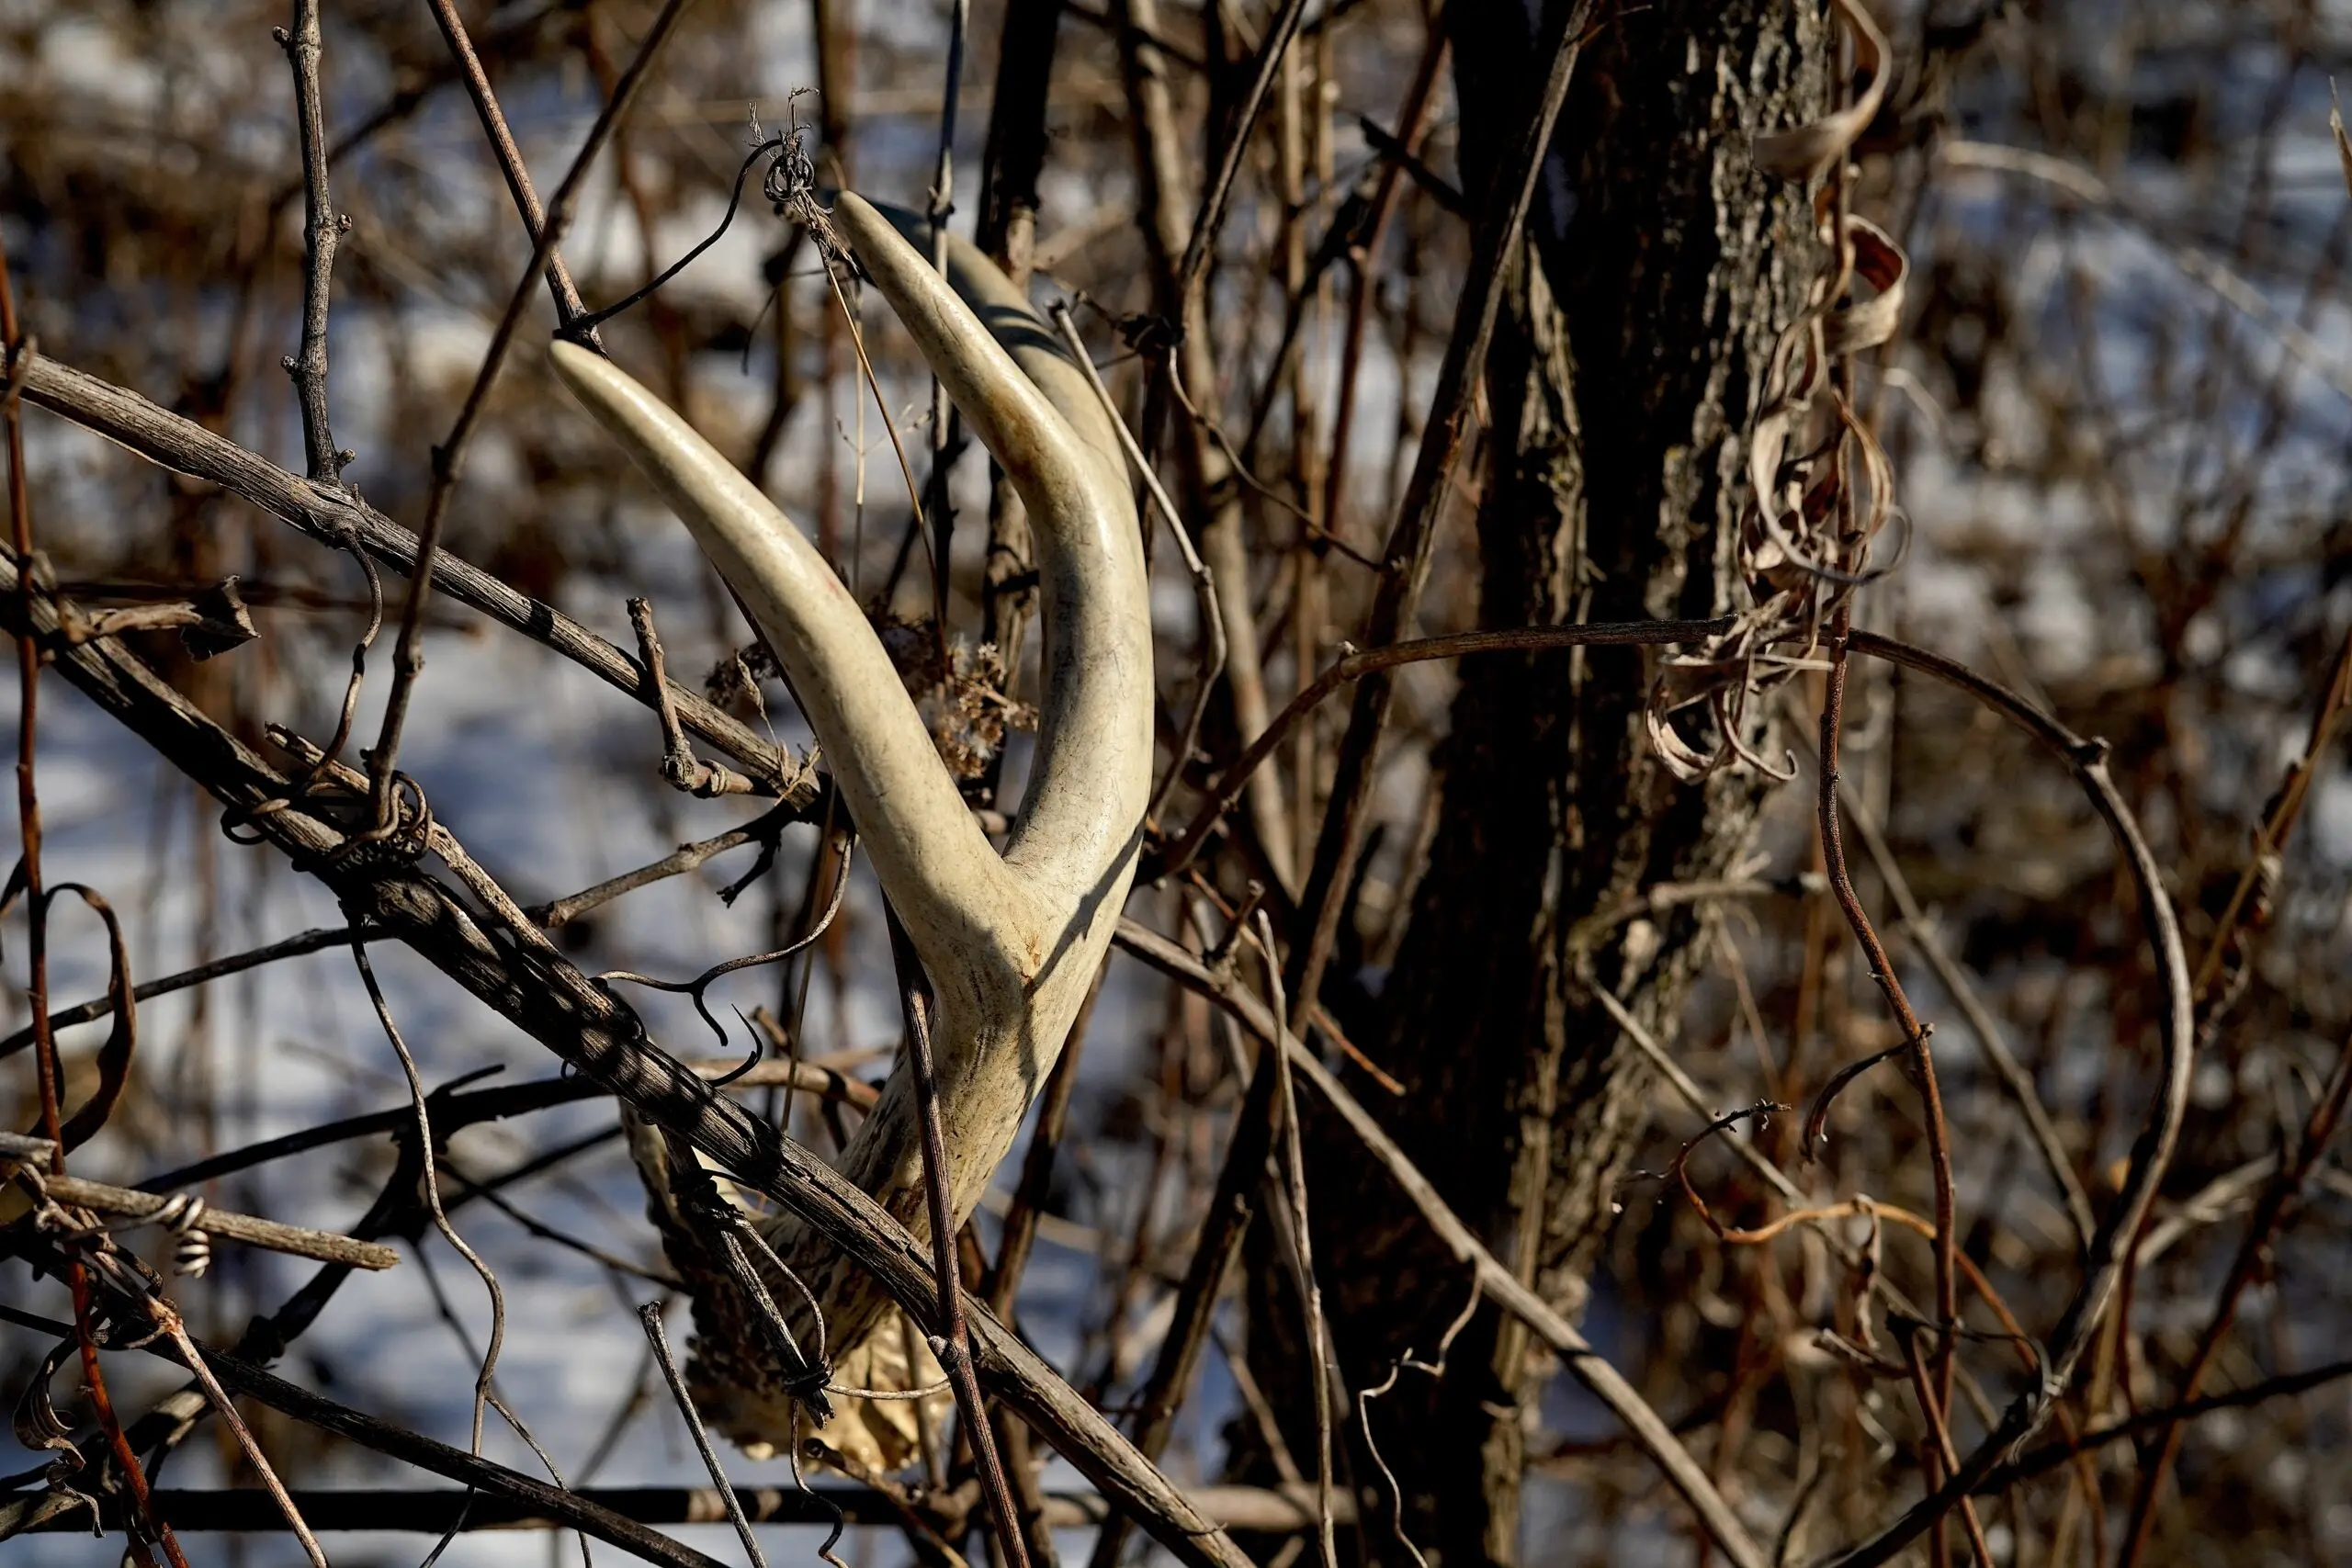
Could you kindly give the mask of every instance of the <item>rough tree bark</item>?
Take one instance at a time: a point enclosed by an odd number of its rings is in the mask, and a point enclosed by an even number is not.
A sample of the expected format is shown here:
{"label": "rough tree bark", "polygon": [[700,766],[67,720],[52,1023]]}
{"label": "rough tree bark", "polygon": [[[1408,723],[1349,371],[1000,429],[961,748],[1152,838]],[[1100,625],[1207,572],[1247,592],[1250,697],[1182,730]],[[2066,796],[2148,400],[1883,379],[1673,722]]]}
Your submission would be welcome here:
{"label": "rough tree bark", "polygon": [[[1799,311],[1819,258],[1805,195],[1753,171],[1748,138],[1817,115],[1829,80],[1833,28],[1813,0],[1666,0],[1610,17],[1582,57],[1487,367],[1489,472],[1477,513],[1485,626],[1723,614],[1747,603],[1734,568],[1746,428],[1780,328]],[[1443,758],[1443,813],[1394,971],[1346,1010],[1408,1093],[1363,1096],[1490,1247],[1563,1310],[1580,1310],[1614,1187],[1646,1124],[1649,1077],[1579,979],[1578,921],[1655,883],[1720,875],[1747,843],[1761,790],[1748,776],[1680,785],[1650,753],[1641,716],[1657,656],[1600,649],[1576,658],[1501,657],[1465,662]],[[1520,1331],[1483,1311],[1454,1344],[1442,1382],[1408,1373],[1373,1410],[1382,1452],[1407,1487],[1407,1530],[1444,1566],[1516,1561],[1524,1438],[1547,1367]],[[1348,1200],[1317,1211],[1315,1250],[1348,1388],[1377,1385],[1407,1348],[1427,1357],[1470,1287],[1341,1133],[1316,1138],[1315,1182]],[[1465,189],[1478,191],[1540,84],[1532,6],[1450,6]],[[1688,913],[1596,938],[1589,970],[1666,1034],[1702,950],[1697,921]],[[1284,1285],[1253,1301],[1252,1358],[1289,1393],[1298,1307]]]}

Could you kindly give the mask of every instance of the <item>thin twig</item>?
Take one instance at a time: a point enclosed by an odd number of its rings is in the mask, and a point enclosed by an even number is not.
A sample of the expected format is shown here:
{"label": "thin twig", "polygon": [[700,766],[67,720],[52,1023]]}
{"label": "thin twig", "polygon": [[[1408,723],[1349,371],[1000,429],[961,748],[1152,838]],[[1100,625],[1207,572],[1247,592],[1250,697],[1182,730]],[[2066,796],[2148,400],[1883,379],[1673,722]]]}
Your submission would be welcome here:
{"label": "thin twig", "polygon": [[[1958,1321],[1956,1198],[1949,1134],[1928,1030],[1917,1018],[1871,919],[1853,886],[1845,858],[1838,807],[1839,754],[1852,619],[1851,595],[1839,598],[1829,634],[1829,666],[1819,723],[1817,809],[1819,840],[1825,870],[1833,895],[1900,1030],[1915,1089],[1919,1097],[1933,1188],[1936,1225],[1934,1280],[1936,1324],[1951,1325]],[[1927,1412],[1931,1427],[1938,1424],[1951,1397],[1955,1345],[1940,1329],[1934,1360],[1933,1404]]]}
{"label": "thin twig", "polygon": [[493,1376],[504,1338],[505,1313],[503,1288],[494,1271],[458,1235],[447,1215],[437,1180],[430,1100],[413,1057],[399,1031],[367,953],[366,941],[355,936],[352,946],[355,962],[378,1018],[399,1060],[410,1088],[417,1148],[422,1168],[420,1184],[435,1228],[481,1279],[490,1300],[492,1317],[490,1333],[477,1375],[470,1424],[469,1451],[480,1456],[486,1406],[490,1399]]}
{"label": "thin twig", "polygon": [[1189,301],[1202,280],[1224,222],[1227,207],[1265,102],[1305,13],[1306,0],[1286,0],[1260,46],[1256,68],[1213,178],[1204,193],[1177,275],[1179,304]]}
{"label": "thin twig", "polygon": [[[456,63],[519,213],[536,246],[545,225],[545,216],[526,167],[484,70],[453,0],[427,0]],[[560,323],[568,325],[585,310],[557,245],[547,247],[546,276]],[[590,327],[587,339],[601,349],[601,343]]]}
{"label": "thin twig", "polygon": [[304,434],[308,477],[319,485],[339,485],[342,467],[350,457],[335,447],[328,416],[326,387],[330,280],[340,235],[348,230],[349,220],[333,212],[328,181],[327,147],[320,79],[322,43],[319,0],[293,0],[291,28],[274,29],[274,37],[286,52],[293,73],[301,159],[304,173],[306,268],[300,353],[281,362],[295,385]]}
{"label": "thin twig", "polygon": [[752,1568],[766,1568],[766,1563],[737,1493],[728,1480],[722,1465],[667,1342],[660,1303],[648,1303],[638,1309],[640,1324],[677,1407],[686,1422],[695,1443]]}
{"label": "thin twig", "polygon": [[[951,0],[936,159],[926,206],[933,266],[944,279],[948,274],[948,220],[954,211],[954,150],[966,40],[969,19],[969,0]],[[934,592],[934,617],[943,634],[947,616],[946,598],[955,516],[949,488],[949,474],[961,451],[960,421],[943,383],[935,373],[931,377],[931,445],[930,503],[922,510],[929,519],[935,557],[931,572]]]}
{"label": "thin twig", "polygon": [[907,1050],[922,1125],[922,1151],[929,1213],[933,1260],[939,1293],[939,1320],[944,1332],[930,1337],[930,1347],[948,1374],[1002,1551],[1012,1568],[1030,1568],[1025,1538],[1001,1462],[974,1366],[958,1273],[944,1144],[940,1117],[930,1028],[930,1000],[921,983],[921,965],[907,937],[893,918],[890,929],[901,975],[902,1009],[907,1030]]}
{"label": "thin twig", "polygon": [[2053,1179],[2081,1245],[2087,1245],[2096,1229],[2096,1219],[2086,1193],[2029,1071],[2012,1051],[1996,1020],[1930,923],[1874,818],[1842,779],[1838,786],[1845,820],[1854,828],[1902,918],[1904,929],[1962,1013],[2025,1121],[2029,1134]]}
{"label": "thin twig", "polygon": [[1305,687],[1204,792],[1201,809],[1165,851],[1157,874],[1162,878],[1187,867],[1206,838],[1241,794],[1252,774],[1276,751],[1291,730],[1341,686],[1412,663],[1495,652],[1561,649],[1596,646],[1662,646],[1698,642],[1722,633],[1733,624],[1729,616],[1705,620],[1627,622],[1497,629],[1399,642],[1346,653]]}
{"label": "thin twig", "polygon": [[[544,929],[552,930],[570,923],[623,896],[675,876],[691,873],[717,856],[755,842],[766,852],[777,840],[784,828],[807,820],[809,814],[804,807],[786,803],[737,828],[706,839],[680,845],[672,854],[549,903],[530,908],[526,912]],[[0,1043],[0,1055],[5,1055],[5,1043]]]}
{"label": "thin twig", "polygon": [[2027,700],[1953,660],[1890,638],[1856,631],[1849,648],[1944,681],[2025,730],[2067,765],[2116,841],[2124,870],[2133,885],[2164,1006],[2159,1014],[2159,1088],[2143,1121],[2120,1191],[2086,1252],[2083,1278],[2051,1336],[2041,1379],[2020,1396],[1951,1478],[1870,1538],[1842,1553],[1823,1568],[1876,1568],[1889,1562],[1966,1496],[2041,1427],[2066,1388],[2115,1298],[2127,1269],[2132,1242],[2141,1229],[2176,1145],[2188,1106],[2194,1029],[2188,967],[2174,908],[2154,856],[2106,768],[2107,744],[2086,739]]}
{"label": "thin twig", "polygon": [[[346,926],[317,929],[132,987],[132,998],[138,1002],[194,987],[286,958],[300,956],[349,942],[352,933]],[[108,1017],[114,1010],[112,998],[98,998],[48,1014],[45,1024],[52,1032]],[[29,1025],[0,1041],[0,1060],[5,1060],[33,1042],[35,1026]]]}
{"label": "thin twig", "polygon": [[1703,1469],[1641,1394],[1562,1315],[1490,1252],[1380,1125],[1295,1035],[1277,1031],[1272,1010],[1165,939],[1122,921],[1118,941],[1160,972],[1200,992],[1271,1048],[1286,1050],[1290,1069],[1306,1077],[1401,1189],[1450,1253],[1475,1269],[1485,1292],[1558,1354],[1568,1370],[1616,1415],[1695,1512],[1705,1532],[1739,1568],[1760,1568],[1768,1561]]}
{"label": "thin twig", "polygon": [[420,635],[434,578],[432,569],[454,491],[471,439],[518,328],[533,288],[572,219],[579,194],[596,158],[634,98],[688,0],[667,0],[607,100],[553,197],[528,265],[510,296],[469,391],[446,438],[433,449],[433,478],[418,542],[419,570],[413,573],[395,649],[393,673],[381,728],[370,759],[371,794],[378,836],[388,835],[395,826],[393,774],[413,688],[424,662]]}
{"label": "thin twig", "polygon": [[[1503,274],[1518,251],[1546,150],[1551,143],[1597,0],[1560,6],[1539,49],[1547,61],[1544,85],[1515,142],[1498,161],[1474,235],[1471,258],[1407,491],[1383,550],[1384,571],[1363,638],[1374,649],[1397,643],[1411,631],[1433,558],[1438,520],[1458,454],[1468,433],[1478,384],[1503,302]],[[1339,750],[1321,830],[1299,904],[1306,920],[1293,946],[1286,987],[1302,1009],[1318,1001],[1321,980],[1337,939],[1346,884],[1365,834],[1375,760],[1392,713],[1393,682],[1377,671],[1360,687]]]}
{"label": "thin twig", "polygon": [[[2273,1242],[2330,1143],[2352,1097],[2352,1036],[2347,1036],[2295,1143],[2255,1208],[2214,1308],[2176,1386],[2180,1402],[2195,1400],[2236,1317],[2242,1295],[2262,1271]],[[2131,1504],[2130,1525],[2121,1562],[2125,1568],[2137,1568],[2152,1541],[2155,1506],[2182,1444],[2182,1423],[2174,1420],[2159,1427],[2154,1443],[2145,1446],[2139,1480]]]}
{"label": "thin twig", "polygon": [[653,624],[650,600],[632,596],[627,608],[653,693],[663,741],[662,777],[674,788],[703,799],[752,792],[753,781],[695,757],[680,721],[668,681],[665,652]]}
{"label": "thin twig", "polygon": [[[1275,1062],[1278,1104],[1283,1131],[1282,1167],[1289,1206],[1294,1253],[1307,1335],[1311,1395],[1315,1407],[1317,1443],[1317,1541],[1324,1568],[1338,1568],[1332,1511],[1333,1463],[1329,1331],[1313,1260],[1302,1128],[1286,1051],[1269,1046]],[[1255,935],[1265,969],[1277,1040],[1290,1038],[1287,1002],[1282,986],[1280,958],[1270,917],[1261,908],[1255,911]]]}
{"label": "thin twig", "polygon": [[147,1311],[180,1352],[180,1358],[195,1375],[211,1404],[232,1435],[314,1567],[328,1568],[327,1559],[314,1534],[254,1437],[208,1366],[177,1312],[161,1299],[149,1298]]}
{"label": "thin twig", "polygon": [[[389,1269],[399,1263],[399,1255],[392,1248],[335,1234],[206,1206],[192,1223],[210,1236],[285,1254],[371,1270]],[[138,1220],[153,1219],[172,1205],[171,1198],[69,1176],[38,1175],[39,1189],[59,1202]],[[0,1146],[0,1158],[46,1158],[51,1145],[47,1140],[11,1138],[10,1142],[34,1145],[40,1151]]]}

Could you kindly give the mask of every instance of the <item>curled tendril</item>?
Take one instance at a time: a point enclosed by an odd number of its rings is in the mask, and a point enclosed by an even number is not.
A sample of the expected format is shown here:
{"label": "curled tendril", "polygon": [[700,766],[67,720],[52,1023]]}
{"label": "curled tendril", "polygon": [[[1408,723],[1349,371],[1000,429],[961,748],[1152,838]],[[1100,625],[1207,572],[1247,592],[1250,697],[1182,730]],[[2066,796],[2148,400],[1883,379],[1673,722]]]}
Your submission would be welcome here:
{"label": "curled tendril", "polygon": [[[702,1020],[711,1028],[722,1049],[728,1048],[729,1034],[709,1009],[707,992],[718,980],[741,970],[778,962],[801,952],[821,938],[832,924],[844,902],[855,845],[854,838],[847,835],[827,907],[809,931],[783,948],[725,961],[685,981],[669,981],[628,971],[609,971],[594,977],[599,987],[618,981],[689,998]],[[723,1088],[751,1070],[760,1061],[763,1049],[758,1033],[738,1009],[737,1015],[753,1042],[744,1062],[712,1082],[714,1088]]]}

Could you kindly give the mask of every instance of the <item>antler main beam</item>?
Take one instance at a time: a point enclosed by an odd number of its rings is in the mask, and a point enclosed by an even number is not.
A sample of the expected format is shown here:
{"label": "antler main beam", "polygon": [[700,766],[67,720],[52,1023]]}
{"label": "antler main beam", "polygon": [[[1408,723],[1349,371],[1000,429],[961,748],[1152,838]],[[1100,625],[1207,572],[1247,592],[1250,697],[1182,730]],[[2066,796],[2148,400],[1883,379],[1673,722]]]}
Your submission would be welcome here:
{"label": "antler main beam", "polygon": [[[785,668],[891,902],[921,958],[936,998],[941,1108],[956,1223],[970,1214],[1051,1066],[1107,946],[1134,871],[1150,784],[1153,693],[1148,588],[1137,521],[1113,432],[1086,382],[1008,279],[968,246],[956,246],[944,280],[893,226],[919,222],[842,193],[832,220],[972,428],[1012,479],[1035,526],[1045,606],[1042,725],[1017,828],[1001,857],[976,827],[880,640],[836,574],[787,518],[684,420],[616,367],[587,349],[560,342],[551,352],[560,378],[647,474],[741,599]],[[842,1170],[919,1237],[928,1235],[913,1088],[901,1067],[842,1155]],[[815,1237],[786,1220],[772,1239],[821,1303],[832,1352],[844,1354],[871,1331],[888,1300]]]}

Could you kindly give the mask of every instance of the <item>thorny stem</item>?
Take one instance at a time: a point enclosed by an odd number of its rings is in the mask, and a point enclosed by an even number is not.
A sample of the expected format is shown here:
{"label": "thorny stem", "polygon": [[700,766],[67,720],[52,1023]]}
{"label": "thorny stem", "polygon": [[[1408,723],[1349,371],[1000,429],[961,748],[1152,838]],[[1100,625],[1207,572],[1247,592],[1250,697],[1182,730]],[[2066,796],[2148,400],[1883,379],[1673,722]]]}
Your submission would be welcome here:
{"label": "thorny stem", "polygon": [[315,484],[338,485],[345,456],[335,447],[329,420],[326,393],[328,315],[331,276],[340,238],[349,221],[333,212],[328,180],[328,154],[320,80],[322,44],[319,0],[294,0],[290,29],[275,29],[275,38],[287,53],[293,74],[305,189],[305,243],[307,256],[300,355],[282,361],[296,389],[303,424],[308,476]]}
{"label": "thorny stem", "polygon": [[947,1372],[983,1486],[1000,1546],[1012,1568],[1030,1568],[1024,1534],[999,1456],[971,1355],[968,1330],[964,1313],[948,1183],[948,1167],[939,1108],[930,1028],[930,1000],[922,984],[921,961],[894,915],[889,922],[894,951],[900,971],[908,1058],[922,1122],[922,1149],[933,1266],[938,1284],[942,1335],[930,1339],[930,1347]]}
{"label": "thorny stem", "polygon": [[[18,868],[26,901],[28,968],[26,1000],[31,1014],[41,1128],[50,1144],[50,1174],[65,1175],[60,1099],[62,1079],[55,1039],[49,1020],[46,889],[42,871],[42,823],[36,779],[40,652],[35,628],[36,573],[28,478],[22,435],[20,392],[38,346],[21,331],[5,241],[0,239],[0,355],[5,355],[6,388],[0,394],[0,423],[5,425],[11,536],[18,597],[16,649],[19,670],[19,705],[16,773],[20,846]],[[123,1433],[100,1369],[91,1314],[93,1302],[88,1270],[76,1259],[66,1269],[74,1309],[74,1327],[85,1387],[131,1497],[140,1529],[130,1532],[131,1551],[144,1568],[154,1568],[144,1537],[156,1538],[175,1568],[187,1568],[175,1536],[153,1514],[145,1473]]]}
{"label": "thorny stem", "polygon": [[421,630],[433,581],[433,562],[467,449],[521,320],[534,284],[571,221],[579,193],[592,166],[639,90],[688,0],[667,0],[616,86],[556,193],[536,239],[533,255],[513,291],[471,388],[446,440],[434,449],[432,483],[395,653],[393,676],[381,729],[370,761],[370,792],[378,837],[387,836],[398,826],[393,795],[397,756],[414,683],[424,666]]}
{"label": "thorny stem", "polygon": [[[545,225],[545,215],[519,149],[453,0],[428,0],[461,74],[519,213],[533,242],[537,243]],[[586,309],[558,248],[552,245],[547,249],[545,276],[560,321],[568,324]],[[591,327],[585,336],[601,350],[601,343]]]}

